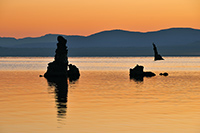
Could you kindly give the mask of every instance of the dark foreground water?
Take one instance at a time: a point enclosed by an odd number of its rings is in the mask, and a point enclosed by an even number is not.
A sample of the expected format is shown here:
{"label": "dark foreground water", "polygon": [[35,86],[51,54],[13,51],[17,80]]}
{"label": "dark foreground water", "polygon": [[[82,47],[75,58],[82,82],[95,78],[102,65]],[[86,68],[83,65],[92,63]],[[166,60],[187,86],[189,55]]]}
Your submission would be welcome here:
{"label": "dark foreground water", "polygon": [[[55,133],[59,132],[68,133],[99,133],[108,132],[153,133],[200,133],[200,57],[166,57],[164,61],[154,62],[152,57],[143,57],[97,58],[92,57],[88,58],[69,58],[71,64],[75,64],[79,67],[81,74],[80,80],[74,82],[70,82],[66,80],[48,81],[44,78],[38,76],[45,73],[47,65],[53,58],[36,58],[0,58],[0,133]],[[144,65],[146,70],[155,72],[157,76],[150,78],[146,78],[142,81],[136,81],[129,78],[129,69],[137,64]],[[159,76],[159,72],[169,72],[169,77]]]}

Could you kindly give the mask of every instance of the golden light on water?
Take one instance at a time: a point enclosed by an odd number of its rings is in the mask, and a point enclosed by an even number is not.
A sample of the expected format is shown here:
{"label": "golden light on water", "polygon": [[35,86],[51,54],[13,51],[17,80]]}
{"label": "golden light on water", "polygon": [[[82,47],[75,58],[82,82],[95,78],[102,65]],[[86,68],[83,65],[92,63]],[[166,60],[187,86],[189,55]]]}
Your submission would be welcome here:
{"label": "golden light on water", "polygon": [[[198,66],[193,62],[198,62],[199,57],[177,57],[176,59],[184,64],[185,61],[189,59],[191,61],[181,71],[176,71],[176,66],[172,67],[173,62],[174,58],[166,58],[166,64],[161,62],[156,65],[162,67],[159,71],[154,71],[157,67],[150,67],[158,76],[150,78],[146,78],[142,81],[136,81],[129,78],[128,71],[113,65],[113,69],[108,68],[99,70],[99,61],[102,65],[108,61],[112,64],[114,63],[127,62],[131,58],[118,58],[97,58],[74,58],[69,60],[77,63],[80,67],[81,76],[79,80],[75,82],[66,81],[69,85],[63,87],[68,90],[64,104],[58,97],[62,97],[61,93],[56,90],[59,84],[50,85],[45,78],[38,76],[46,71],[40,67],[35,70],[1,70],[0,95],[1,113],[0,130],[3,132],[46,132],[50,133],[57,132],[102,132],[139,132],[143,133],[150,132],[195,133],[200,131],[200,113],[200,92],[199,88],[200,84],[200,71]],[[167,71],[170,75],[166,77],[158,75],[161,72],[164,64],[172,68]],[[93,70],[86,70],[84,65],[89,62],[94,65]],[[45,65],[47,59],[35,58],[33,64],[37,63],[43,60]],[[139,57],[133,58],[132,61],[139,61]],[[7,64],[1,62],[1,66]],[[140,58],[145,60],[147,58]],[[57,104],[62,104],[65,106],[59,105]],[[145,65],[151,64],[150,62]],[[192,69],[190,67],[194,65]]]}

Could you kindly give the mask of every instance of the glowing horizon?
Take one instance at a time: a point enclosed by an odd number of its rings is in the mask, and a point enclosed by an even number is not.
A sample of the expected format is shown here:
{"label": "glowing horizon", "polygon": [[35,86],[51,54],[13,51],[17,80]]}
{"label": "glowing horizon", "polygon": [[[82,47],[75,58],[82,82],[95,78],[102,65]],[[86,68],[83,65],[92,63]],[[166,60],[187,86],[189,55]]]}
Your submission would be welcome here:
{"label": "glowing horizon", "polygon": [[1,37],[8,37],[9,39],[9,37],[17,39],[22,39],[28,37],[34,37],[32,38],[37,37],[39,37],[44,36],[50,34],[67,35],[65,36],[85,36],[86,37],[100,32],[107,31],[116,30],[120,30],[134,32],[142,32],[140,33],[154,32],[158,31],[163,30],[174,28],[188,28],[200,30],[200,27],[199,29],[195,28],[187,27],[171,27],[167,28],[164,28],[156,30],[146,31],[134,31],[123,29],[106,29],[95,32],[88,34],[84,35],[86,34],[72,34],[58,33],[48,33],[40,34],[33,36],[35,35],[31,36],[24,36],[20,37],[10,36],[0,36]]}
{"label": "glowing horizon", "polygon": [[30,1],[22,0],[4,0],[0,2],[0,37],[13,37],[17,38],[30,37],[36,37],[48,34],[80,35],[87,36],[101,31],[117,29],[140,32],[145,32],[156,31],[164,29],[173,28],[189,28],[200,29],[200,1],[196,0],[162,0],[164,1],[156,0],[139,0],[141,1],[133,0],[124,0],[123,2],[119,0],[100,0],[96,1],[88,0],[76,0],[72,1],[64,0],[47,0],[28,0]]}

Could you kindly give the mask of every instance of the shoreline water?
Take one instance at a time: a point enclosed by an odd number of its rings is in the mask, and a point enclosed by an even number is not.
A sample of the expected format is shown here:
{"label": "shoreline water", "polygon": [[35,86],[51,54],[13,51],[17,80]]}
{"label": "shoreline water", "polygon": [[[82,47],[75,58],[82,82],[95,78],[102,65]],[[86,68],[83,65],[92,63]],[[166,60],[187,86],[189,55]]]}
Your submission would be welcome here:
{"label": "shoreline water", "polygon": [[[0,128],[2,132],[6,132],[10,133],[15,132],[44,132],[53,133],[58,132],[62,133],[69,132],[76,132],[80,133],[85,132],[109,132],[113,133],[128,132],[138,132],[142,133],[153,132],[187,133],[189,132],[193,133],[200,131],[199,124],[200,114],[199,116],[200,108],[199,104],[200,102],[199,78],[200,72],[180,72],[170,73],[169,77],[158,76],[150,78],[144,78],[144,81],[140,82],[129,79],[128,72],[114,71],[111,70],[107,71],[103,70],[101,71],[81,71],[81,76],[79,80],[75,82],[65,81],[68,83],[67,88],[56,88],[61,87],[54,84],[49,84],[45,78],[38,77],[41,71],[14,71],[4,72],[0,71],[1,76],[0,93],[1,115]],[[60,89],[67,89],[67,94],[64,95]],[[64,101],[60,101],[60,98],[64,98]]]}

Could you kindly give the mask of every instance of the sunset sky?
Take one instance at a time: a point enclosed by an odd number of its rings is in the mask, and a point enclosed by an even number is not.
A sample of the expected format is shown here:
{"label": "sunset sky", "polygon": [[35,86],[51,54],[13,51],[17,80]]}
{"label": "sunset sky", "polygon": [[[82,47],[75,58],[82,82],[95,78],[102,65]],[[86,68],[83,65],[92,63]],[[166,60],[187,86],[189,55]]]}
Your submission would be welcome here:
{"label": "sunset sky", "polygon": [[139,31],[143,32],[152,31],[169,28],[176,27],[189,27],[193,28],[200,29],[200,0],[0,0],[0,37],[12,37],[21,38],[30,36],[31,37],[35,37],[43,35],[50,33],[54,34],[77,35],[84,35],[86,36],[103,30],[120,29],[132,31]]}

